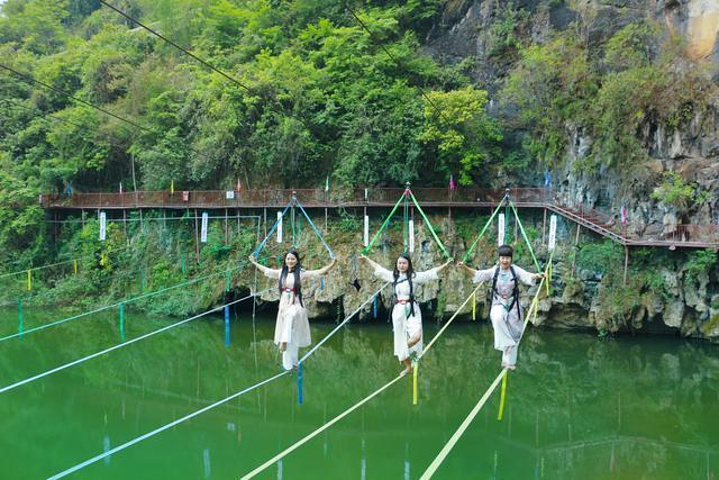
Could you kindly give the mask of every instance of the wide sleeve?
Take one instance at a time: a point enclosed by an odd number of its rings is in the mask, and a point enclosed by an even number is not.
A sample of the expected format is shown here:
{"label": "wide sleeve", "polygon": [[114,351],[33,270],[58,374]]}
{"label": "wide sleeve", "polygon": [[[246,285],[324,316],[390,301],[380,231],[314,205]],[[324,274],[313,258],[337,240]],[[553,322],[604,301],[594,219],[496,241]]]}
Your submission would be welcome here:
{"label": "wide sleeve", "polygon": [[438,268],[434,268],[429,270],[421,272],[415,272],[415,277],[414,275],[413,281],[418,284],[426,283],[432,281],[439,279],[438,274]]}
{"label": "wide sleeve", "polygon": [[473,283],[488,282],[492,279],[496,270],[497,266],[491,267],[493,268],[482,270],[476,270],[473,275],[472,279]]}
{"label": "wide sleeve", "polygon": [[300,274],[300,276],[302,280],[307,279],[311,279],[321,277],[324,273],[319,269],[315,270],[302,270]]}
{"label": "wide sleeve", "polygon": [[393,273],[385,268],[379,265],[377,265],[374,270],[373,273],[376,277],[384,281],[388,282],[392,282],[394,279]]}
{"label": "wide sleeve", "polygon": [[269,268],[259,264],[256,264],[257,268],[262,272],[265,277],[276,280],[280,278],[281,271],[282,270]]}
{"label": "wide sleeve", "polygon": [[513,267],[515,270],[517,277],[521,283],[525,284],[530,286],[535,284],[534,274],[531,273],[515,265]]}

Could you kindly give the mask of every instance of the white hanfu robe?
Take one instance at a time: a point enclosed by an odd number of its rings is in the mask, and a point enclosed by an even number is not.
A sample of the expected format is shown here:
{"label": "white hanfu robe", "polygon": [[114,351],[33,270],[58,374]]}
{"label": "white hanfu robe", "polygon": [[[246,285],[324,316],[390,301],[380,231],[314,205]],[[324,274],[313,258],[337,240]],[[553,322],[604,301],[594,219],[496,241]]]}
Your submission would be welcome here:
{"label": "white hanfu robe", "polygon": [[[475,271],[472,279],[474,283],[486,282],[490,283],[490,287],[497,269],[500,269],[496,285],[496,291],[492,292],[492,299],[490,316],[494,331],[494,348],[503,352],[502,365],[515,365],[517,360],[517,345],[521,337],[523,326],[523,313],[519,298],[516,299],[516,303],[512,306],[515,283],[510,270],[501,270],[501,266],[497,265],[489,269]],[[518,281],[527,285],[534,285],[534,275],[515,265],[512,265]]]}
{"label": "white hanfu robe", "polygon": [[[274,337],[274,344],[286,343],[286,349],[283,353],[282,364],[287,371],[298,365],[299,360],[298,356],[299,348],[309,346],[311,342],[309,323],[306,310],[295,293],[295,277],[293,272],[288,272],[284,282],[280,298]],[[268,278],[275,280],[279,280],[282,271],[258,265],[258,269]],[[300,270],[300,281],[304,284],[304,280],[321,276],[320,270]]]}
{"label": "white hanfu robe", "polygon": [[[414,305],[414,315],[411,314],[410,304],[405,302],[410,301],[410,288],[406,274],[400,272],[395,289],[395,304],[392,309],[392,318],[394,338],[394,354],[401,363],[413,354],[420,355],[423,349],[422,320],[420,308],[415,300]],[[439,279],[436,268],[422,272],[414,272],[412,279],[413,285],[420,284]],[[378,265],[373,272],[375,276],[386,282],[394,282],[393,272]],[[417,334],[419,332],[420,340],[412,347],[408,347],[408,341]]]}

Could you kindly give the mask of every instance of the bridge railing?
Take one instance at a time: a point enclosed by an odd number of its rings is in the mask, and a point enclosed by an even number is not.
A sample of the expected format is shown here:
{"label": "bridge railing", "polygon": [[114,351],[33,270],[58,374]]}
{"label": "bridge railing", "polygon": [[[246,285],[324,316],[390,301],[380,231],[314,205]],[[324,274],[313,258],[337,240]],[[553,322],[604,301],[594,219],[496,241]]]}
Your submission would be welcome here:
{"label": "bridge railing", "polygon": [[[79,208],[94,209],[131,208],[215,208],[254,207],[280,208],[288,204],[294,193],[302,204],[308,207],[336,207],[344,205],[393,205],[404,192],[404,188],[335,188],[325,192],[325,188],[314,189],[243,189],[239,191],[212,190],[208,191],[151,191],[100,193],[74,193],[68,197],[63,194],[44,194],[40,196],[40,204],[45,208]],[[552,190],[544,188],[514,188],[509,190],[510,197],[518,206],[553,206],[563,210],[577,220],[635,243],[643,239],[636,237],[628,236],[619,219]],[[422,203],[438,205],[472,205],[481,206],[496,205],[507,193],[507,189],[483,189],[471,187],[458,187],[452,191],[447,188],[422,188],[411,188],[415,196]],[[671,242],[700,242],[716,245],[719,241],[719,227],[715,225],[678,225],[672,231],[655,238],[656,241]]]}

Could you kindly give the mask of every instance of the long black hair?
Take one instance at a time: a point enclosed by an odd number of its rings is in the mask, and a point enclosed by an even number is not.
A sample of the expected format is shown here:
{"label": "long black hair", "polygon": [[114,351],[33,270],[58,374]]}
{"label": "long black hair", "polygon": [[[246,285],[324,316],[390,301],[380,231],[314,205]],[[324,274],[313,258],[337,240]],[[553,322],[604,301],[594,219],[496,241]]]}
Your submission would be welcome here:
{"label": "long black hair", "polygon": [[284,287],[284,283],[289,271],[289,269],[286,263],[286,255],[291,254],[297,259],[297,263],[293,270],[295,295],[299,298],[300,305],[304,307],[302,297],[300,276],[301,268],[301,261],[299,253],[294,249],[290,249],[283,258],[283,265],[278,283],[278,287],[281,295]]}
{"label": "long black hair", "polygon": [[[408,252],[402,252],[397,259],[402,258],[408,260],[408,268],[406,274],[408,283],[410,288],[410,312],[413,317],[415,313],[414,308],[414,295],[412,278],[414,277],[415,273],[413,267],[411,258]],[[396,297],[396,286],[398,282],[400,273],[397,267],[397,262],[395,262],[393,274],[394,281],[393,282],[393,292]]]}

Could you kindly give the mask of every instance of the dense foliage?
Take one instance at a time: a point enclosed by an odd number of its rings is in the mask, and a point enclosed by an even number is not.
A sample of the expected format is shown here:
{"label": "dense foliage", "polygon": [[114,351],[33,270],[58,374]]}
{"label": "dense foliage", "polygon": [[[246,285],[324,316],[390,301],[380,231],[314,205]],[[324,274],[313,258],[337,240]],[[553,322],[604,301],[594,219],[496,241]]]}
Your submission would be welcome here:
{"label": "dense foliage", "polygon": [[[126,188],[167,189],[172,181],[177,189],[217,189],[229,187],[240,179],[245,186],[318,187],[329,177],[331,182],[349,186],[394,185],[408,181],[444,185],[452,172],[468,184],[478,179],[484,165],[498,159],[499,126],[486,114],[487,93],[470,85],[465,63],[445,68],[421,53],[418,39],[438,10],[439,0],[356,2],[331,6],[318,0],[127,0],[108,2],[229,75],[232,81],[204,66],[97,1],[65,0],[10,0],[3,5],[0,20],[0,77],[0,160],[2,205],[19,207],[11,212],[4,209],[0,243],[36,259],[33,246],[44,243],[38,208],[30,208],[40,192],[62,191],[69,182],[76,191],[117,190],[121,181]],[[85,101],[130,121],[133,125],[89,107]]]}

